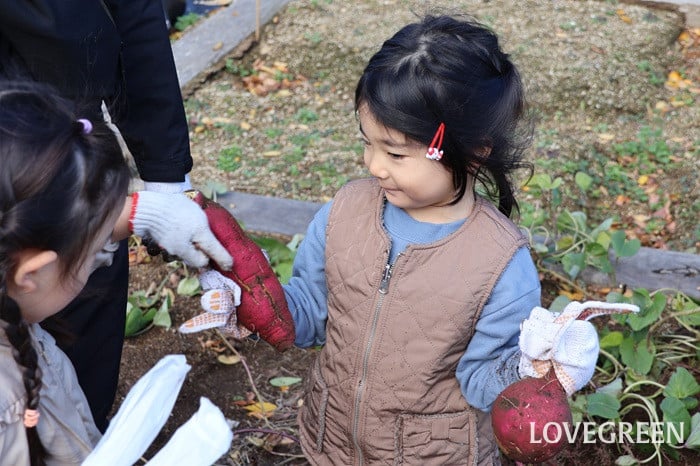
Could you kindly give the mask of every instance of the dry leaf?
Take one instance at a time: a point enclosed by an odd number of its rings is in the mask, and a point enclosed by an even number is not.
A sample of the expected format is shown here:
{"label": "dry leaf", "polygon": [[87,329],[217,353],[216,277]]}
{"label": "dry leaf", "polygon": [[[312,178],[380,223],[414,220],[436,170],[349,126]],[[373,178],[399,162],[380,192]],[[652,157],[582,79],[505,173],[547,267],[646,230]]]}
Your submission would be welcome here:
{"label": "dry leaf", "polygon": [[259,418],[269,418],[275,411],[277,407],[275,404],[267,402],[258,402],[256,403],[246,405],[242,407],[249,412],[248,415]]}
{"label": "dry leaf", "polygon": [[630,24],[633,22],[631,18],[627,15],[623,9],[617,9],[616,12],[617,16],[624,22],[628,24]]}
{"label": "dry leaf", "polygon": [[582,301],[584,297],[583,293],[579,291],[575,291],[559,290],[559,294],[565,296],[571,300],[574,301]]}
{"label": "dry leaf", "polygon": [[222,354],[217,357],[218,361],[223,364],[228,365],[233,365],[239,363],[241,360],[240,356],[234,354],[228,355]]}

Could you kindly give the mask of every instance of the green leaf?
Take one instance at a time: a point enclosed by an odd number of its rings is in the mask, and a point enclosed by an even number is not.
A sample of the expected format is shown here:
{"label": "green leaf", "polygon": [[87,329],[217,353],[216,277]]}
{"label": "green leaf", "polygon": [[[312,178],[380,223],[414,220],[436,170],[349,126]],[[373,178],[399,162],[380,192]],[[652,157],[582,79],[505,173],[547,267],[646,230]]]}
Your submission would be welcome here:
{"label": "green leaf", "polygon": [[133,306],[129,301],[127,304],[127,313],[125,327],[125,336],[130,337],[136,335],[150,325],[153,320],[154,315],[156,311],[155,308],[150,308],[145,311],[139,307]]}
{"label": "green leaf", "polygon": [[610,395],[616,397],[622,392],[622,379],[618,377],[610,383],[597,389],[595,393],[602,393]]}
{"label": "green leaf", "polygon": [[284,284],[288,283],[292,275],[293,263],[294,262],[289,261],[283,262],[279,264],[275,267],[275,271],[281,283]]}
{"label": "green leaf", "polygon": [[167,328],[170,328],[172,323],[169,311],[171,304],[170,300],[166,297],[158,310],[153,317],[153,321],[154,325],[156,325]]}
{"label": "green leaf", "polygon": [[298,383],[302,381],[302,379],[298,377],[276,377],[269,380],[270,384],[276,387],[290,386]]}
{"label": "green leaf", "polygon": [[587,395],[583,395],[579,394],[569,399],[569,405],[571,409],[574,424],[579,423],[583,421],[583,416],[586,412],[587,400]]}
{"label": "green leaf", "polygon": [[621,406],[620,401],[615,396],[605,393],[595,393],[588,395],[588,402],[587,411],[589,415],[601,417],[607,419],[615,419],[619,417],[619,410]]}
{"label": "green leaf", "polygon": [[693,396],[700,392],[700,385],[690,373],[689,371],[682,367],[678,367],[670,378],[663,392],[665,396],[675,398],[682,401],[684,398]]}
{"label": "green leaf", "polygon": [[563,295],[558,295],[549,306],[549,310],[552,312],[561,312],[571,301],[569,298]]}
{"label": "green leaf", "polygon": [[[668,434],[668,438],[664,439],[665,443],[674,444],[682,443],[691,430],[691,417],[688,411],[680,400],[670,397],[666,397],[662,402],[660,406],[663,413],[663,418],[665,422],[673,425],[675,429],[664,428],[664,434]],[[679,434],[682,438],[679,439],[675,433]]]}
{"label": "green leaf", "polygon": [[137,290],[128,297],[128,301],[132,303],[134,307],[147,308],[155,305],[158,300],[157,296],[147,296],[145,290]]}
{"label": "green leaf", "polygon": [[641,242],[635,238],[627,241],[625,232],[621,230],[617,230],[611,233],[611,243],[614,251],[617,257],[630,257],[637,253],[641,246]]}
{"label": "green leaf", "polygon": [[629,455],[622,455],[616,459],[615,464],[617,466],[631,466],[638,465],[639,461],[633,456]]}
{"label": "green leaf", "polygon": [[599,342],[600,348],[607,348],[620,346],[624,338],[623,333],[618,331],[613,331],[600,338]]}
{"label": "green leaf", "polygon": [[695,413],[691,419],[691,431],[685,442],[684,446],[687,448],[697,449],[700,450],[700,413]]}
{"label": "green leaf", "polygon": [[140,308],[133,306],[132,302],[127,302],[126,320],[125,327],[125,336],[132,336],[143,328],[143,317]]}
{"label": "green leaf", "polygon": [[644,375],[648,373],[652,366],[654,358],[654,350],[648,346],[652,345],[644,339],[638,342],[631,336],[624,339],[620,346],[620,351],[622,362],[627,366],[639,374]]}
{"label": "green leaf", "polygon": [[628,316],[627,323],[633,330],[638,331],[647,327],[656,322],[661,315],[666,305],[666,297],[661,293],[656,293],[651,300],[640,306],[640,312],[636,314],[631,314]]}
{"label": "green leaf", "polygon": [[177,294],[183,296],[194,296],[200,292],[200,284],[198,278],[195,276],[190,276],[180,280],[177,287]]}
{"label": "green leaf", "polygon": [[590,187],[592,183],[593,179],[591,176],[584,172],[577,172],[575,175],[575,183],[582,191],[586,192]]}
{"label": "green leaf", "polygon": [[563,256],[561,262],[564,269],[567,274],[574,280],[578,275],[585,267],[585,254],[581,253],[570,253]]}
{"label": "green leaf", "polygon": [[563,251],[568,249],[574,244],[574,240],[573,236],[569,235],[562,235],[556,242],[556,249],[559,251]]}
{"label": "green leaf", "polygon": [[605,246],[606,250],[608,248],[610,240],[610,235],[608,231],[612,225],[613,221],[613,218],[606,218],[601,224],[591,231],[590,236],[596,238],[597,242],[600,235],[605,234],[605,244],[601,243]]}

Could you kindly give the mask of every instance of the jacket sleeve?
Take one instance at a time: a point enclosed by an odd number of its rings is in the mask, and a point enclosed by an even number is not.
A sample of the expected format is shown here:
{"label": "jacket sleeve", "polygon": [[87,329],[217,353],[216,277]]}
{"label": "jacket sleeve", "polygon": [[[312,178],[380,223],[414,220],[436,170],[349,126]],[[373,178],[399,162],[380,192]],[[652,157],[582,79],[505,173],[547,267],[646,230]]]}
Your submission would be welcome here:
{"label": "jacket sleeve", "polygon": [[533,307],[541,305],[541,289],[538,275],[528,249],[524,247],[518,250],[501,276],[486,304],[477,323],[475,332],[457,367],[456,375],[463,394],[469,404],[478,409],[488,412],[499,393],[506,387],[519,379],[518,366],[520,355],[518,343],[521,322],[528,317]]}
{"label": "jacket sleeve", "polygon": [[326,324],[328,312],[327,305],[327,291],[325,275],[325,234],[332,201],[321,207],[310,224],[297,252],[294,262],[292,276],[287,284],[283,286],[289,308],[294,320],[296,337],[295,344],[299,347],[304,348],[326,344]]}
{"label": "jacket sleeve", "polygon": [[123,74],[122,91],[125,95],[117,96],[118,102],[113,110],[113,120],[120,130],[134,158],[141,178],[146,181],[181,182],[192,167],[192,159],[190,154],[188,128],[180,88],[165,20],[164,11],[160,0],[105,0],[122,41],[121,61]]}

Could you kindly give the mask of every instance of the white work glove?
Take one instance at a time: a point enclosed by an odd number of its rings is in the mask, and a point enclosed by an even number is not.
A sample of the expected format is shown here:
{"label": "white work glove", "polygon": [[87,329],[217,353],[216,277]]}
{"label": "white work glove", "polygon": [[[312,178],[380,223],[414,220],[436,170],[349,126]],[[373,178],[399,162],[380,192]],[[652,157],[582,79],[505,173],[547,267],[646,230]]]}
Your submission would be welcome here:
{"label": "white work glove", "polygon": [[205,312],[196,316],[182,324],[179,328],[179,332],[187,334],[218,327],[223,333],[241,340],[251,334],[249,330],[237,324],[236,307],[241,303],[241,289],[235,282],[214,270],[207,270],[199,275],[200,286],[205,293],[201,296],[201,306]]}
{"label": "white work glove", "polygon": [[154,182],[144,181],[144,190],[152,192],[157,192],[169,194],[174,194],[181,193],[188,190],[193,189],[190,181],[189,174],[186,174],[183,182]]}
{"label": "white work glove", "polygon": [[223,270],[230,270],[233,260],[231,256],[215,237],[210,229],[206,215],[196,203],[183,194],[171,194],[146,191],[140,191],[132,194],[132,207],[129,222],[130,230],[135,234],[142,237],[150,237],[161,247],[169,253],[179,257],[190,266],[203,267],[209,263],[209,258],[213,259]]}
{"label": "white work glove", "polygon": [[587,320],[595,316],[608,314],[638,312],[639,308],[635,305],[592,301],[581,303],[574,301],[567,305],[560,314],[551,312],[541,307],[535,307],[528,318],[521,325],[519,345],[522,354],[519,363],[519,373],[521,377],[542,377],[552,368],[568,396],[582,388],[589,382],[594,373],[599,352],[599,342],[596,328]]}

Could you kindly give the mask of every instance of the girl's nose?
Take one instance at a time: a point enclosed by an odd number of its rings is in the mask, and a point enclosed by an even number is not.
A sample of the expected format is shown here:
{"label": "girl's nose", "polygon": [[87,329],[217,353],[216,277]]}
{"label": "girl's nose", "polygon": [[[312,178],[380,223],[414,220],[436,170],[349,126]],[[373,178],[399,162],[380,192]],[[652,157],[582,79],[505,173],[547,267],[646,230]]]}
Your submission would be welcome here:
{"label": "girl's nose", "polygon": [[387,172],[380,156],[372,153],[370,149],[365,149],[364,159],[365,165],[372,176],[381,179],[385,178],[387,176]]}

